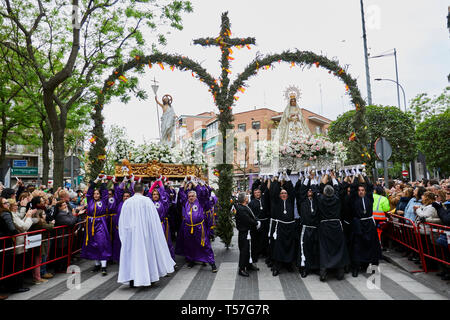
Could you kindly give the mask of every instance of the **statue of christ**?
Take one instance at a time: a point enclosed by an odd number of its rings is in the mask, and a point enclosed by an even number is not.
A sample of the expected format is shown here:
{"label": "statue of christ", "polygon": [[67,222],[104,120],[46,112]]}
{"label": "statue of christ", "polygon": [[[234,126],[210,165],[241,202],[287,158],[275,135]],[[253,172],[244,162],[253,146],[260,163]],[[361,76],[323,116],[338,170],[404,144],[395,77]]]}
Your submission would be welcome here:
{"label": "statue of christ", "polygon": [[161,143],[165,143],[170,146],[174,146],[175,142],[175,132],[176,116],[174,110],[172,106],[172,97],[167,94],[162,97],[162,104],[158,100],[156,95],[155,100],[159,106],[163,109],[163,114],[161,117]]}

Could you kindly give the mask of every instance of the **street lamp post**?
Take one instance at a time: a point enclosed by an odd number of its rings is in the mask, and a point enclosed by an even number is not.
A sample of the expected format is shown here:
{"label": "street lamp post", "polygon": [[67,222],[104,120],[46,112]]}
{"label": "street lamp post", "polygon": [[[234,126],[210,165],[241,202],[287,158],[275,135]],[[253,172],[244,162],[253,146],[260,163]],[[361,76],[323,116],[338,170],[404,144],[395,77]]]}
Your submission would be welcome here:
{"label": "street lamp post", "polygon": [[[389,81],[393,82],[397,84],[397,88],[400,87],[402,91],[404,100],[405,113],[406,112],[407,106],[406,101],[406,97],[404,89],[397,81],[390,79],[386,79],[376,78],[375,81]],[[400,101],[399,92],[398,93],[398,101]],[[400,108],[400,102],[399,104],[399,110]]]}
{"label": "street lamp post", "polygon": [[[389,79],[384,79],[378,78],[374,80],[377,81],[389,81],[393,82],[397,84],[397,91],[399,87],[402,89],[404,100],[405,114],[406,112],[407,107],[406,104],[406,97],[405,92],[403,88],[398,82],[398,81],[393,80]],[[406,164],[402,163],[402,170],[405,170],[405,165]],[[398,96],[398,101],[400,101],[399,94],[398,90],[397,92]],[[410,173],[412,168],[410,163]],[[400,102],[399,104],[399,108],[401,111],[400,106]],[[411,178],[411,173],[410,176]]]}
{"label": "street lamp post", "polygon": [[[398,69],[397,56],[397,52],[395,47],[393,50],[393,52],[370,57],[370,59],[378,58],[388,56],[394,55],[395,67],[396,81],[394,81],[397,85],[397,90],[398,106],[400,109],[400,100],[399,87],[400,87],[398,75]],[[405,110],[406,108],[406,102],[405,104]],[[377,80],[379,79],[374,79]]]}
{"label": "street lamp post", "polygon": [[364,53],[365,59],[366,79],[367,88],[368,100],[368,105],[372,105],[372,96],[370,80],[369,63],[368,59],[367,38],[365,23],[364,11],[363,0],[360,0],[361,11],[362,25],[363,37]]}
{"label": "street lamp post", "polygon": [[[159,107],[157,102],[154,103],[156,103],[157,115],[158,131],[159,137],[160,143],[161,141],[161,135],[160,122],[159,111]],[[155,83],[151,86],[155,95],[155,100],[156,98],[157,91],[159,87],[157,83],[159,82],[154,78],[152,82]]]}

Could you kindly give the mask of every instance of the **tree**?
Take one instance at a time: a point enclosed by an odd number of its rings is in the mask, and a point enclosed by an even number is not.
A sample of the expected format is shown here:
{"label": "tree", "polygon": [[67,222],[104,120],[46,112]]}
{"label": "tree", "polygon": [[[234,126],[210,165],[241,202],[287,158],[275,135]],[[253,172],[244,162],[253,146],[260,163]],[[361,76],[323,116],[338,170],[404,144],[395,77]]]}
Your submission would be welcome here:
{"label": "tree", "polygon": [[[191,12],[192,8],[189,1],[169,1],[165,6],[145,0],[120,1],[116,0],[72,0],[70,5],[64,0],[31,1],[9,0],[1,0],[0,13],[2,27],[0,41],[0,45],[13,51],[25,61],[20,70],[24,74],[33,73],[38,77],[42,90],[42,98],[53,136],[54,168],[54,187],[61,186],[63,182],[64,166],[64,138],[68,115],[73,108],[91,103],[100,89],[95,85],[100,83],[103,73],[111,71],[114,66],[120,65],[125,57],[140,54],[146,50],[151,50],[142,33],[155,30],[158,25],[169,22],[171,27],[178,29],[182,28],[180,15],[182,11]],[[159,34],[158,43],[165,44],[164,34]],[[72,11],[72,20],[68,19],[69,15],[67,11]],[[135,85],[137,80],[129,82]]]}
{"label": "tree", "polygon": [[449,144],[450,130],[450,107],[447,105],[447,109],[442,113],[429,116],[422,122],[417,125],[416,132],[416,137],[418,145],[418,149],[426,156],[427,162],[430,166],[440,170],[443,175],[450,175],[450,148]]}
{"label": "tree", "polygon": [[37,124],[37,115],[34,108],[33,102],[28,99],[21,85],[15,82],[12,77],[17,74],[16,65],[7,60],[11,53],[10,49],[0,48],[0,58],[5,62],[0,65],[0,156],[0,166],[1,170],[0,175],[2,179],[4,174],[3,170],[6,158],[6,147],[8,142],[12,144],[23,144],[24,141],[30,141],[33,137],[29,129]]}
{"label": "tree", "polygon": [[111,125],[106,131],[106,136],[108,143],[106,147],[106,158],[104,162],[104,170],[105,174],[110,175],[115,175],[115,165],[116,163],[115,158],[115,154],[118,144],[125,142],[126,144],[130,141],[127,137],[126,128],[115,125]]}
{"label": "tree", "polygon": [[[377,139],[381,137],[385,137],[392,147],[393,152],[390,161],[399,162],[408,162],[415,158],[416,152],[416,148],[413,119],[411,114],[407,113],[406,114],[396,107],[374,105],[366,107],[365,119],[367,124],[368,143],[367,148],[370,157],[361,157],[360,153],[349,151],[347,164],[357,164],[366,163],[369,173],[375,165],[376,155],[374,149],[374,144]],[[334,121],[330,125],[328,134],[332,142],[343,141],[345,146],[350,145],[349,137],[352,131],[350,125],[355,114],[354,109],[341,115]]]}
{"label": "tree", "polygon": [[415,123],[417,124],[434,115],[441,114],[449,108],[450,104],[450,86],[445,88],[443,92],[438,96],[430,98],[427,93],[422,93],[417,95],[411,102],[410,110],[413,114]]}

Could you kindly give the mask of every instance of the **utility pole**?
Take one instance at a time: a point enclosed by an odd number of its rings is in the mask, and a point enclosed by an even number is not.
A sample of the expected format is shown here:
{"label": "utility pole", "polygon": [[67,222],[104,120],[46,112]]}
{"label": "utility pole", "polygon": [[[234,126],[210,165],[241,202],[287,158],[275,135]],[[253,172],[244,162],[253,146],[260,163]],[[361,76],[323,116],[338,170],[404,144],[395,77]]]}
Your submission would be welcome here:
{"label": "utility pole", "polygon": [[[394,48],[395,67],[396,74],[397,90],[398,105],[399,109],[401,108],[400,105],[400,101],[399,86],[398,73],[397,56],[396,48]],[[405,113],[406,111],[406,102],[405,104]]]}
{"label": "utility pole", "polygon": [[370,82],[370,77],[369,68],[368,57],[367,42],[367,38],[365,24],[364,9],[363,4],[363,0],[360,0],[361,8],[362,23],[363,35],[364,50],[365,58],[366,78],[367,85],[368,105],[372,105],[371,87]]}

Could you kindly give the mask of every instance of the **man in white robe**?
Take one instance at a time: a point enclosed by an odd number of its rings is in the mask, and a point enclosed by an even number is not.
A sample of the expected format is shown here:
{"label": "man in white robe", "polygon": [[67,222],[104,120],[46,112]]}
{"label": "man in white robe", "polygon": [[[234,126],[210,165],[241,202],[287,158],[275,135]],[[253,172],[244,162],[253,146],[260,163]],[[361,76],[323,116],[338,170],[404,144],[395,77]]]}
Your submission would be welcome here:
{"label": "man in white robe", "polygon": [[118,282],[131,285],[129,287],[140,286],[150,286],[152,282],[155,282],[169,273],[174,272],[174,268],[175,262],[172,258],[163,231],[158,213],[156,208],[151,200],[143,195],[144,187],[142,183],[137,183],[134,188],[135,195],[124,202],[118,224],[120,241],[122,245],[120,255],[120,260]]}

